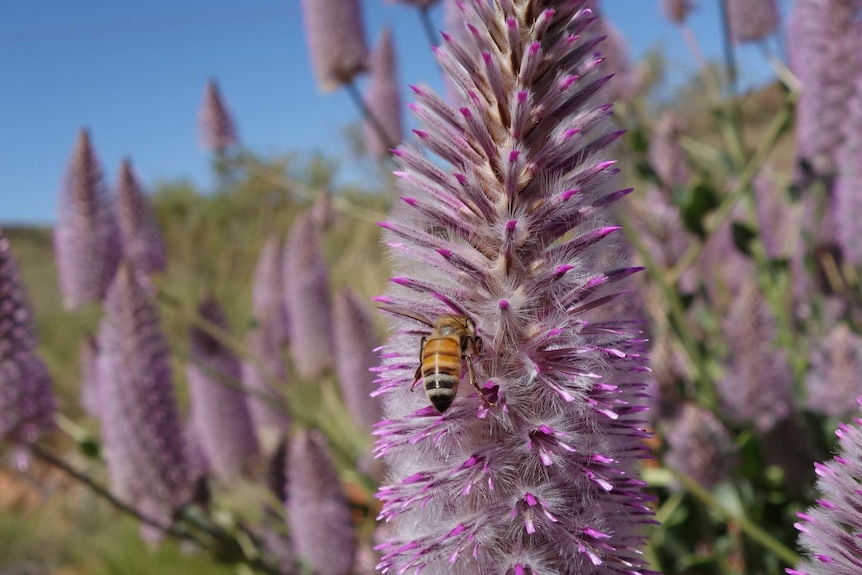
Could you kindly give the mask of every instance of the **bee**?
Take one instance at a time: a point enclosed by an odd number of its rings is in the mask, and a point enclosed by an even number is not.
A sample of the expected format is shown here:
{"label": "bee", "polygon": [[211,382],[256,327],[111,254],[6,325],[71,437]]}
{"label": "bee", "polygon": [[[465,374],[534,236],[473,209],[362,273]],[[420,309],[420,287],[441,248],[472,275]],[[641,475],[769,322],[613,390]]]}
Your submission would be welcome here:
{"label": "bee", "polygon": [[428,398],[437,411],[442,413],[450,407],[456,395],[465,361],[470,382],[485,402],[489,403],[484,394],[477,384],[473,362],[473,355],[481,353],[482,341],[476,334],[475,326],[471,319],[460,315],[445,314],[438,317],[436,321],[431,325],[432,329],[430,336],[423,336],[421,342],[419,364],[414,376],[414,381],[410,388],[412,392],[421,378]]}

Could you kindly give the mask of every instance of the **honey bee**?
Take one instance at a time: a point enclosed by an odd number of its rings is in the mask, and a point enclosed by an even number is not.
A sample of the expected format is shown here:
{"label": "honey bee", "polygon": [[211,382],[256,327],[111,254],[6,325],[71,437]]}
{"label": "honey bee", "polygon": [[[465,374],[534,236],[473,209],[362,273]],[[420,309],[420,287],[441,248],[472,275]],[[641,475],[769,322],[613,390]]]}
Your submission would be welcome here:
{"label": "honey bee", "polygon": [[422,337],[420,351],[420,363],[414,375],[414,381],[410,388],[412,392],[421,378],[428,398],[437,411],[442,413],[449,408],[455,398],[460,381],[465,360],[470,382],[485,402],[489,403],[484,394],[477,384],[473,362],[473,355],[481,353],[482,341],[476,334],[475,326],[471,320],[465,316],[446,314],[438,317],[432,325],[431,335]]}

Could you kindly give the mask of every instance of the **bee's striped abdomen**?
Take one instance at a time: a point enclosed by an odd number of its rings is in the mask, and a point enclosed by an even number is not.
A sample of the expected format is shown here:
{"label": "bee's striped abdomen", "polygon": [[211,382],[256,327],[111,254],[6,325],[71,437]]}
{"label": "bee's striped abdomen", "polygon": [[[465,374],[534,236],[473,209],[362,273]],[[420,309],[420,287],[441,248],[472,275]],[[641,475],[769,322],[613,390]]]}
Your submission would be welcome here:
{"label": "bee's striped abdomen", "polygon": [[459,337],[440,337],[429,339],[425,345],[422,356],[422,369],[423,383],[428,397],[434,407],[440,412],[445,411],[452,403],[456,394],[460,379],[462,364],[462,355]]}

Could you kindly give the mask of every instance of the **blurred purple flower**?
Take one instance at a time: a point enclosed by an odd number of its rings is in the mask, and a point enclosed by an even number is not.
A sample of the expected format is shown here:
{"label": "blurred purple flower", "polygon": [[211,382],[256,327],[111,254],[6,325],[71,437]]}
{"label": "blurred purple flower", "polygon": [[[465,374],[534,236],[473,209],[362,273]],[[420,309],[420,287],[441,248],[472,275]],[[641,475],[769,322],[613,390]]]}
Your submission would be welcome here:
{"label": "blurred purple flower", "polygon": [[305,378],[316,378],[333,367],[332,351],[333,341],[329,273],[322,247],[322,229],[311,212],[306,212],[295,221],[288,237],[285,248],[285,301],[290,323],[291,352],[294,366],[298,374]]}
{"label": "blurred purple flower", "polygon": [[724,0],[727,8],[731,35],[735,43],[740,44],[762,40],[775,32],[779,24],[778,6],[776,0]]}
{"label": "blurred purple flower", "polygon": [[[370,61],[370,76],[365,95],[365,102],[375,124],[366,117],[365,124],[365,143],[369,154],[376,158],[387,159],[391,157],[390,150],[402,140],[402,110],[396,56],[391,31],[388,27],[384,27]],[[386,141],[381,141],[384,134]]]}
{"label": "blurred purple flower", "polygon": [[36,354],[36,339],[34,334],[33,315],[29,305],[16,260],[11,250],[10,242],[0,227],[0,439],[26,443],[34,442],[43,432],[53,427],[53,418],[56,407],[51,378],[43,362]]}
{"label": "blurred purple flower", "polygon": [[185,448],[185,454],[188,465],[190,477],[195,481],[208,476],[211,467],[208,459],[202,447],[199,434],[194,423],[193,416],[190,423],[186,425],[184,430]]}
{"label": "blurred purple flower", "polygon": [[669,189],[686,184],[689,176],[686,154],[679,141],[683,128],[681,121],[672,112],[665,112],[659,119],[652,134],[649,145],[648,152],[649,162],[663,186]]}
{"label": "blurred purple flower", "polygon": [[711,412],[692,403],[686,403],[680,410],[676,417],[669,421],[663,435],[669,448],[664,460],[669,466],[684,473],[708,489],[713,487],[726,478],[737,462],[737,450],[727,429]]}
{"label": "blurred purple flower", "polygon": [[806,378],[807,396],[806,406],[815,412],[834,417],[845,417],[854,410],[854,401],[862,392],[862,338],[850,329],[848,325],[842,322],[833,326],[825,337],[819,339],[812,352],[810,363],[810,370]]}
{"label": "blurred purple flower", "polygon": [[862,72],[862,64],[857,56],[858,19],[853,14],[862,7],[860,0],[794,0],[789,19],[787,41],[790,66],[802,85],[802,90],[797,104],[796,135],[798,156],[809,163],[817,176],[832,176],[836,174],[838,162],[837,154],[844,141],[848,114],[847,105],[854,91],[854,83]]}
{"label": "blurred purple flower", "polygon": [[91,336],[84,339],[81,344],[79,356],[80,374],[80,402],[82,406],[88,414],[97,419],[101,418],[101,413],[99,393],[98,372],[98,358],[99,352],[97,339]]}
{"label": "blurred purple flower", "polygon": [[[376,452],[388,464],[390,482],[377,493],[383,504],[380,516],[392,529],[378,568],[384,573],[634,573],[644,568],[642,527],[653,519],[636,469],[645,452],[642,339],[634,321],[595,319],[605,305],[621,296],[619,283],[640,268],[619,267],[626,253],[611,237],[619,228],[609,222],[609,207],[630,191],[613,188],[616,170],[605,149],[621,135],[613,130],[610,105],[604,96],[608,73],[598,55],[601,32],[581,1],[557,3],[554,9],[541,9],[538,3],[464,1],[469,40],[461,43],[448,34],[435,55],[463,98],[459,110],[449,106],[428,87],[416,87],[414,112],[424,126],[415,132],[428,154],[404,144],[396,151],[402,200],[383,226],[396,276],[387,296],[376,298],[391,318],[392,334],[382,350],[378,393],[383,399],[387,419],[378,424]],[[451,337],[471,359],[450,360],[459,378],[473,368],[481,393],[466,381],[442,416],[421,392],[410,393],[420,361],[421,336],[431,336],[429,325],[448,313],[472,322],[483,344],[472,343],[469,325]]]}
{"label": "blurred purple flower", "polygon": [[859,64],[855,84],[855,91],[847,106],[847,114],[845,120],[846,139],[839,153],[838,177],[834,189],[834,202],[835,218],[837,226],[836,239],[846,263],[862,268],[862,201],[862,14],[856,26],[856,36],[854,40],[857,47],[856,52]]}
{"label": "blurred purple flower", "polygon": [[252,289],[252,309],[255,320],[261,325],[265,324],[268,338],[275,345],[282,346],[288,343],[289,321],[284,296],[285,289],[283,244],[277,234],[272,234],[267,240],[260,252],[254,277]]}
{"label": "blurred purple flower", "polygon": [[380,420],[382,414],[379,401],[373,399],[370,395],[376,388],[373,375],[369,370],[378,364],[377,355],[374,350],[380,345],[379,338],[375,332],[372,320],[366,310],[367,306],[349,289],[338,294],[335,301],[334,312],[334,352],[339,383],[347,409],[358,428],[371,431],[373,425]]}
{"label": "blurred purple flower", "polygon": [[274,330],[268,326],[271,321],[277,321],[276,318],[270,318],[248,333],[246,340],[247,351],[258,361],[247,359],[242,363],[242,382],[248,392],[247,399],[248,407],[261,444],[267,453],[271,450],[289,429],[290,423],[287,401],[282,391],[271,384],[272,378],[284,383],[286,375],[281,346],[273,335]]}
{"label": "blurred purple flower", "polygon": [[[219,341],[200,327],[193,327],[191,334],[190,361],[186,367],[190,398],[192,418],[200,445],[216,476],[225,481],[234,480],[243,472],[244,468],[258,453],[258,444],[246,401],[246,394],[236,387],[241,385],[241,366],[236,356]],[[215,327],[227,332],[228,326],[221,307],[212,296],[207,296],[199,305],[197,314]]]}
{"label": "blurred purple flower", "polygon": [[[859,494],[862,475],[862,418],[854,416],[852,424],[840,424],[835,434],[839,437],[839,453],[827,463],[815,463],[815,470],[818,476],[817,487],[821,495],[816,504],[802,513],[796,513],[800,520],[794,526],[800,531],[799,545],[805,549],[807,556],[793,569],[785,570],[790,575],[848,575],[862,572],[862,539],[858,536],[862,530],[862,508],[859,504]],[[862,397],[856,401],[862,406]]]}
{"label": "blurred purple flower", "polygon": [[754,179],[754,192],[760,236],[763,242],[767,257],[774,259],[789,259],[793,257],[795,248],[800,240],[801,213],[791,202],[784,189],[770,181],[766,175],[760,174]]}
{"label": "blurred purple flower", "polygon": [[121,166],[115,193],[115,203],[125,259],[134,265],[135,270],[148,275],[165,270],[167,261],[165,247],[149,198],[140,187],[130,160],[124,159]]}
{"label": "blurred purple flower", "polygon": [[342,490],[325,438],[318,431],[301,431],[291,440],[287,464],[289,489],[287,507],[289,524],[296,554],[305,561],[316,575],[350,575],[356,550],[356,542],[349,503]]}
{"label": "blurred purple flower", "polygon": [[361,0],[302,0],[304,22],[313,71],[319,88],[323,92],[330,92],[345,84],[352,82],[355,76],[367,69],[368,50],[366,45]]}
{"label": "blurred purple flower", "polygon": [[695,4],[694,0],[662,0],[662,8],[667,18],[676,23],[683,23],[693,9]]}
{"label": "blurred purple flower", "polygon": [[98,377],[102,431],[112,488],[122,498],[165,525],[171,525],[173,512],[191,500],[191,482],[185,457],[184,439],[175,404],[169,353],[156,311],[148,297],[146,289],[139,284],[138,275],[126,264],[119,269],[106,297],[105,314],[100,324],[99,341]]}
{"label": "blurred purple flower", "polygon": [[786,351],[777,345],[777,328],[773,314],[754,280],[749,279],[734,297],[724,322],[724,331],[729,348],[729,359],[724,376],[718,383],[718,390],[726,413],[733,420],[740,423],[751,423],[761,432],[767,432],[793,411],[792,387],[793,375]]}
{"label": "blurred purple flower", "polygon": [[229,110],[224,102],[217,82],[213,78],[206,84],[204,99],[199,113],[200,143],[202,148],[211,152],[222,154],[228,149],[237,145],[239,141],[233,119]]}
{"label": "blurred purple flower", "polygon": [[59,280],[65,309],[74,309],[89,303],[101,301],[116,271],[121,255],[119,233],[114,212],[102,178],[100,165],[86,130],[81,130],[61,188],[58,221],[54,231],[54,242]]}

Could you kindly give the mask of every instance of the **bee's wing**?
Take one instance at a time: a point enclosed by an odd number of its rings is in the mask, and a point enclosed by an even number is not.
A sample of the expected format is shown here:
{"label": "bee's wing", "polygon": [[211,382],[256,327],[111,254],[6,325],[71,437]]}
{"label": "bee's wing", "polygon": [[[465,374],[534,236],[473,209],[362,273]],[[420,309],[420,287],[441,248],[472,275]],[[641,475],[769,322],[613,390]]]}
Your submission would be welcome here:
{"label": "bee's wing", "polygon": [[429,327],[433,327],[433,322],[428,318],[422,314],[411,310],[407,310],[403,308],[389,304],[383,303],[378,303],[377,308],[384,312],[412,319]]}

